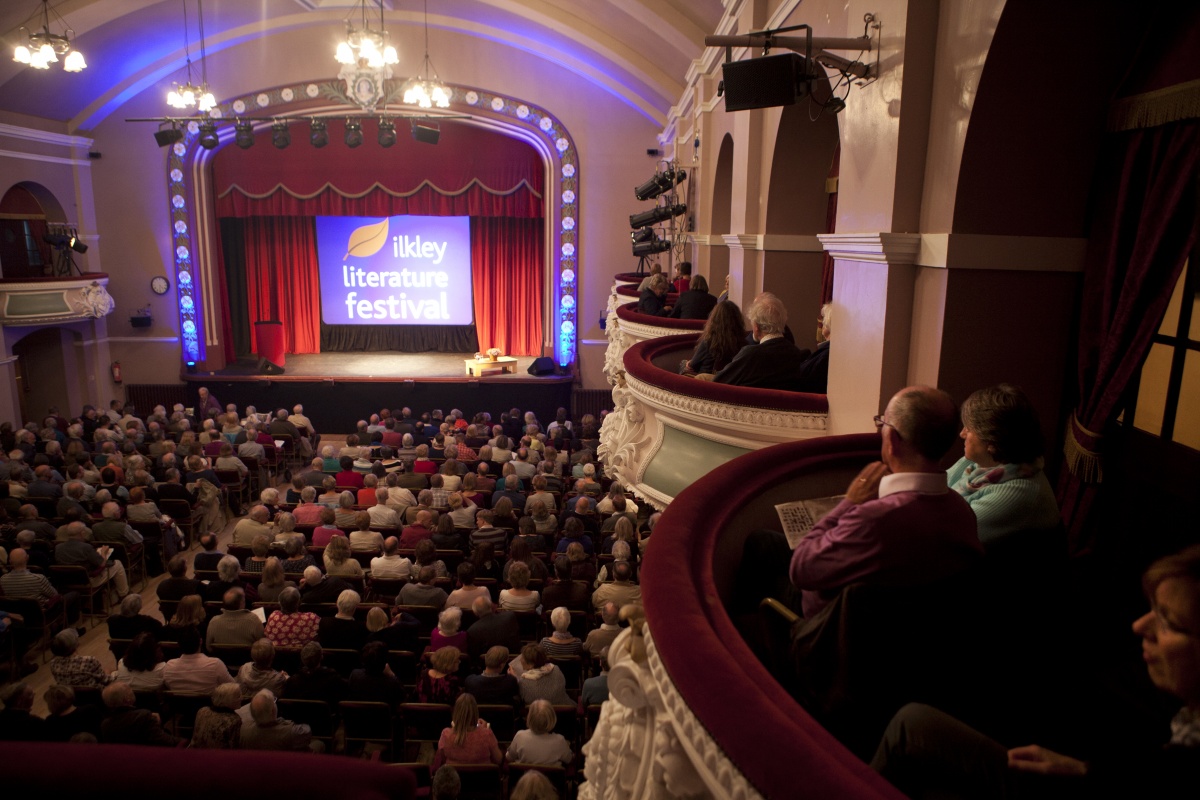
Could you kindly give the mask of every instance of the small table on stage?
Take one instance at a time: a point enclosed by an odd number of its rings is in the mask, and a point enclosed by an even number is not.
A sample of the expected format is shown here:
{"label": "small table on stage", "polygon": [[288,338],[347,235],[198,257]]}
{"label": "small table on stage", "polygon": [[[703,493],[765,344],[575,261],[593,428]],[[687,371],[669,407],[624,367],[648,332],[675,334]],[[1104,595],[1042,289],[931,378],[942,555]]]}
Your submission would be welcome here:
{"label": "small table on stage", "polygon": [[489,360],[465,359],[466,374],[475,377],[481,377],[485,374],[492,373],[515,373],[519,359],[514,357],[500,356],[495,361]]}

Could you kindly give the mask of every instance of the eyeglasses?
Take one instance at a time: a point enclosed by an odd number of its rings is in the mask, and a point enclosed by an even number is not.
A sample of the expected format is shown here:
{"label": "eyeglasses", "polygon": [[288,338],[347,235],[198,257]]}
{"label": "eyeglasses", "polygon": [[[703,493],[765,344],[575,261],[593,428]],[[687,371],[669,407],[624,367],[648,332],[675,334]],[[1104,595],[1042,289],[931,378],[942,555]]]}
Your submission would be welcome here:
{"label": "eyeglasses", "polygon": [[882,415],[877,415],[873,417],[874,424],[877,430],[881,431],[884,426],[892,427],[895,431],[895,426],[891,423],[886,421]]}

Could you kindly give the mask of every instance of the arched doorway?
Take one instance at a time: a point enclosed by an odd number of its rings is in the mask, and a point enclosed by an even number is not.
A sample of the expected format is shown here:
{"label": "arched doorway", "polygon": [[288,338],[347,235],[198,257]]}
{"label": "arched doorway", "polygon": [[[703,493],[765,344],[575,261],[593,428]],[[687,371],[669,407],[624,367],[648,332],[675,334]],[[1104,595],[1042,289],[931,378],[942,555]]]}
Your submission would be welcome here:
{"label": "arched doorway", "polygon": [[16,383],[22,422],[36,421],[40,423],[50,406],[58,406],[65,411],[70,408],[70,413],[78,413],[85,395],[78,379],[85,370],[81,369],[78,344],[83,342],[79,332],[60,326],[39,328],[27,334],[12,346],[12,353],[16,358]]}
{"label": "arched doorway", "polygon": [[721,142],[713,182],[713,193],[711,203],[710,240],[709,285],[714,292],[719,293],[729,273],[729,251],[723,242],[714,241],[730,231],[732,208],[732,188],[734,143],[731,135],[726,133]]}
{"label": "arched doorway", "polygon": [[0,276],[9,279],[39,277],[51,274],[54,254],[52,248],[44,239],[51,224],[65,221],[65,216],[61,206],[50,191],[36,183],[23,182],[13,185],[0,199]]}

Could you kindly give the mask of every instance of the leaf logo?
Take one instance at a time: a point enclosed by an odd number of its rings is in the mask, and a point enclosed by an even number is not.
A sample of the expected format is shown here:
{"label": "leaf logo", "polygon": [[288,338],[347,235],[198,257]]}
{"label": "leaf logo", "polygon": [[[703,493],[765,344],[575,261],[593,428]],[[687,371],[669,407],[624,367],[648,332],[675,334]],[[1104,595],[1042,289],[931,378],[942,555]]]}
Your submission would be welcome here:
{"label": "leaf logo", "polygon": [[363,258],[371,256],[380,251],[387,241],[389,222],[388,218],[384,218],[381,222],[355,229],[349,237],[347,253],[343,256],[343,261],[352,256]]}

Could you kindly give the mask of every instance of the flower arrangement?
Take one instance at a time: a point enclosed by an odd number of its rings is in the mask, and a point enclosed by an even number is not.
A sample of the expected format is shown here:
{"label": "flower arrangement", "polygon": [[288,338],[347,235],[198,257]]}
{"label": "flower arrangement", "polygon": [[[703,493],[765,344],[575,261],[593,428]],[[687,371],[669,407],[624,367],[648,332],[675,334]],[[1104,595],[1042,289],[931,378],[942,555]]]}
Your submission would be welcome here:
{"label": "flower arrangement", "polygon": [[487,355],[491,361],[495,361],[502,355],[502,351],[497,348],[491,348],[486,351]]}

